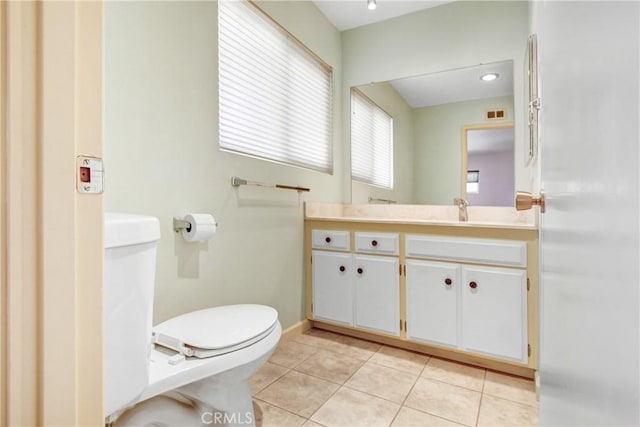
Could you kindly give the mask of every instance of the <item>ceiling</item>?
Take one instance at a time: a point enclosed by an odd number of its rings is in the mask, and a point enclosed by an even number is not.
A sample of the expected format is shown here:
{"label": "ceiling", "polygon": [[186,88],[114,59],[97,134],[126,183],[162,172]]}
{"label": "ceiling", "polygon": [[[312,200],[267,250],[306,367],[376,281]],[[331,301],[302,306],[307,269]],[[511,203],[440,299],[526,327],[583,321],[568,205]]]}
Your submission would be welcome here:
{"label": "ceiling", "polygon": [[[509,61],[498,63],[486,64],[392,81],[391,83],[412,108],[419,108],[457,102],[493,97],[513,95],[513,63]],[[342,31],[382,21],[455,1],[456,0],[376,0],[377,8],[371,12],[367,8],[367,0],[311,0],[338,30]],[[500,74],[500,79],[492,82],[484,82],[479,79],[481,75],[489,72],[496,72]]]}
{"label": "ceiling", "polygon": [[[412,108],[420,108],[443,104],[489,98],[493,97],[513,95],[513,61],[500,62],[480,65],[396,80],[390,82]],[[489,73],[498,73],[500,78],[489,82],[481,81],[480,76]]]}
{"label": "ceiling", "polygon": [[376,0],[377,6],[375,10],[371,11],[367,9],[367,0],[311,0],[338,30],[343,31],[400,16],[454,1],[455,0],[415,0],[411,1],[401,0]]}

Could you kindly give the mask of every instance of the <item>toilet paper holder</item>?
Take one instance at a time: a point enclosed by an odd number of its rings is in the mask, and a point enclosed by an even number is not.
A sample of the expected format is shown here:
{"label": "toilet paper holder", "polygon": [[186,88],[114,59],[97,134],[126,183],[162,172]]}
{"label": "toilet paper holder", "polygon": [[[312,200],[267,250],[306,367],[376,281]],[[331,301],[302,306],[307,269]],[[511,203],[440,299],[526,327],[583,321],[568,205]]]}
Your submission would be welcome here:
{"label": "toilet paper holder", "polygon": [[[178,233],[182,230],[185,229],[188,231],[192,230],[191,229],[192,224],[190,222],[183,219],[179,217],[173,217],[173,228],[176,233]],[[215,226],[217,227],[219,223],[215,222]]]}
{"label": "toilet paper holder", "polygon": [[187,229],[185,230],[190,231],[191,227],[191,223],[178,217],[173,217],[173,228],[176,233],[178,233],[183,229]]}

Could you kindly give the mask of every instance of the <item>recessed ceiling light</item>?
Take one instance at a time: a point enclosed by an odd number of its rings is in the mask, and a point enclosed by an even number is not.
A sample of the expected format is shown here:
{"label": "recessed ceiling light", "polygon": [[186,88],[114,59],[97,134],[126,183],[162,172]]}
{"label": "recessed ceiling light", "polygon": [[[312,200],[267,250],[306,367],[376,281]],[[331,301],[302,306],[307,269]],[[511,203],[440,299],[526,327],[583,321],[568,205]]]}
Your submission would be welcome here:
{"label": "recessed ceiling light", "polygon": [[369,10],[373,10],[377,8],[376,0],[367,0],[367,6]]}
{"label": "recessed ceiling light", "polygon": [[499,74],[497,73],[489,73],[481,76],[480,79],[483,81],[491,81],[495,80],[499,78]]}

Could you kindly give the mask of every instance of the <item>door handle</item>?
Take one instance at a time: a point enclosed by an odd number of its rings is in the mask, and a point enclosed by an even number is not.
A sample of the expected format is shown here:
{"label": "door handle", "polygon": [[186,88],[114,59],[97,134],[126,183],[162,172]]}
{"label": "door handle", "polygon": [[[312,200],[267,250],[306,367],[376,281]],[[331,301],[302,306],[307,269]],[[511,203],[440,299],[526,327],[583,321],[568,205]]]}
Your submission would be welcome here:
{"label": "door handle", "polygon": [[535,205],[540,206],[540,212],[543,213],[545,212],[545,195],[543,191],[540,192],[540,196],[534,198],[531,193],[527,192],[517,191],[515,197],[515,207],[518,211],[531,209]]}

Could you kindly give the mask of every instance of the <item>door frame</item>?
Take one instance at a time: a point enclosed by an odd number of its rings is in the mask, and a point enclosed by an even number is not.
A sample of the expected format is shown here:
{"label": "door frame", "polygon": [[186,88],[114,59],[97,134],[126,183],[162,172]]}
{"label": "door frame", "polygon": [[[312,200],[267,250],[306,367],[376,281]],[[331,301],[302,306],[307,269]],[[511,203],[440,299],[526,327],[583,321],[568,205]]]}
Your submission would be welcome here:
{"label": "door frame", "polygon": [[0,189],[2,197],[0,212],[0,291],[0,425],[103,425],[102,264],[103,195],[81,195],[76,190],[76,155],[102,156],[102,1],[35,2],[2,2],[0,9],[0,139],[2,158],[0,165]]}
{"label": "door frame", "polygon": [[[467,181],[468,153],[468,143],[467,139],[468,135],[468,131],[473,130],[501,129],[504,128],[513,128],[515,133],[515,122],[502,122],[500,123],[479,124],[473,125],[466,125],[462,126],[461,137],[461,170],[460,197],[465,200],[467,200],[467,189],[466,185]],[[514,187],[515,185],[515,169],[514,171]],[[514,145],[515,143],[515,137],[514,139]],[[515,146],[514,151],[515,153]]]}

